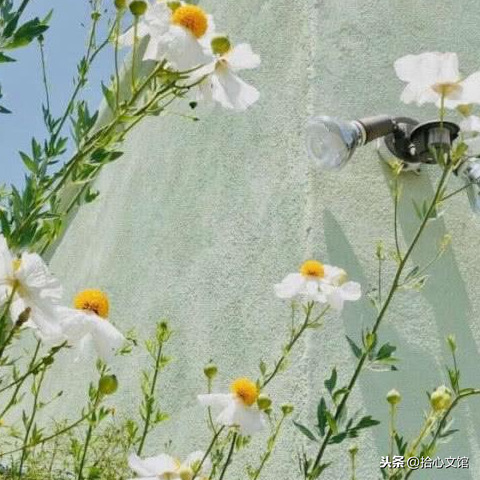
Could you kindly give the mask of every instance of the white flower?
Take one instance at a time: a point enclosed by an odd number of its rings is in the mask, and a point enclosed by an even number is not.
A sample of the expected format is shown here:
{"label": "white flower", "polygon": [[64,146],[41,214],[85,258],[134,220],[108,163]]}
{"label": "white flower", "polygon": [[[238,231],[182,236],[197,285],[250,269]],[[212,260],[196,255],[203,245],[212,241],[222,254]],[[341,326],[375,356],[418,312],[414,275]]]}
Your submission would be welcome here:
{"label": "white flower", "polygon": [[342,310],[345,301],[353,301],[358,300],[361,296],[361,288],[359,283],[347,281],[347,275],[345,271],[337,267],[323,264],[315,260],[308,260],[300,267],[300,273],[294,273],[287,275],[283,281],[279,284],[275,285],[275,292],[278,297],[284,299],[293,299],[297,298],[309,302],[327,303],[334,309],[338,311]]}
{"label": "white flower", "polygon": [[[257,68],[261,63],[259,55],[254,54],[249,44],[240,44],[220,54],[215,55],[211,62],[194,72],[193,79],[207,78],[199,85],[199,100],[208,101],[212,100],[218,102],[225,108],[237,111],[244,111],[259,100],[260,94],[256,88],[243,81],[236,73],[241,70]],[[228,38],[224,40],[228,43]]]}
{"label": "white flower", "polygon": [[[183,464],[177,459],[165,454],[143,459],[134,454],[129,457],[129,467],[138,475],[137,480],[190,480],[200,465],[205,455],[203,452],[193,452],[186,460]],[[212,467],[211,461],[207,458],[200,469],[197,473],[198,480],[206,480]]]}
{"label": "white flower", "polygon": [[480,117],[479,117],[475,115],[469,115],[462,120],[459,125],[462,131],[467,133],[472,132],[476,132],[476,133],[480,132]]}
{"label": "white flower", "polygon": [[[201,42],[202,38],[212,36],[215,28],[213,17],[207,14],[199,7],[182,2],[180,7],[172,10],[165,1],[149,7],[143,19],[139,22],[137,34],[138,38],[149,36],[148,44],[143,59],[158,61],[167,60],[172,66],[181,70],[187,70],[207,62],[208,58],[204,51],[204,46]],[[133,45],[134,39],[134,31],[133,27],[118,39],[122,46]]]}
{"label": "white flower", "polygon": [[350,281],[347,281],[347,275],[344,270],[337,267],[329,267],[328,277],[326,274],[325,280],[321,285],[321,289],[326,297],[326,301],[333,310],[342,311],[344,306],[344,301],[358,301],[361,297],[361,287],[359,283]]}
{"label": "white flower", "polygon": [[254,382],[244,378],[241,378],[234,381],[231,387],[232,394],[215,394],[199,395],[198,399],[201,405],[208,407],[217,407],[222,410],[216,420],[219,424],[230,427],[238,427],[241,434],[247,435],[251,435],[263,429],[266,424],[265,414],[258,408],[256,404],[259,394],[258,388]]}
{"label": "white flower", "polygon": [[67,341],[69,345],[84,350],[88,342],[92,342],[99,358],[108,361],[125,341],[125,337],[107,320],[109,311],[109,304],[107,295],[99,290],[85,290],[77,295],[75,299],[75,309],[60,306],[56,308],[56,315],[59,319],[60,331],[53,335],[45,335],[41,337],[44,342],[53,345],[57,345]]}
{"label": "white flower", "polygon": [[0,234],[0,306],[4,304],[11,299],[10,314],[13,322],[17,321],[20,314],[30,308],[29,320],[25,325],[36,329],[48,335],[58,331],[58,327],[54,309],[61,299],[62,295],[62,289],[59,282],[50,273],[47,266],[38,254],[24,253],[19,257],[15,257],[10,251],[4,236]]}
{"label": "white flower", "polygon": [[458,64],[458,56],[454,53],[427,52],[417,55],[407,55],[397,60],[394,65],[397,76],[407,84],[400,99],[406,103],[414,103],[421,105],[428,103],[434,103],[440,107],[442,94],[445,97],[445,108],[455,108],[460,105],[480,103],[480,72],[476,72],[463,80],[460,75]]}

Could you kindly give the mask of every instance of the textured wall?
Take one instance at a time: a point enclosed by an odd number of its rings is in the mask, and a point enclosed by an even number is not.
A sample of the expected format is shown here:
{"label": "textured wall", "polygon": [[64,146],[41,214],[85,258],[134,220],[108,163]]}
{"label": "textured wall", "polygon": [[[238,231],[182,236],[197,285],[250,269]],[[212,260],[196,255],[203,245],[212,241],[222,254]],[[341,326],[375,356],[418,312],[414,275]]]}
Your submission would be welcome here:
{"label": "textured wall", "polygon": [[[434,111],[403,107],[398,100],[402,86],[394,76],[392,64],[401,55],[429,50],[457,51],[467,73],[479,68],[478,35],[480,11],[476,0],[445,2],[365,0],[239,0],[220,3],[206,0],[217,20],[236,39],[248,39],[263,58],[262,69],[249,75],[262,92],[261,101],[246,115],[231,115],[219,110],[204,115],[202,122],[192,123],[173,117],[146,121],[132,136],[121,161],[105,169],[98,182],[102,197],[78,212],[53,258],[53,269],[63,279],[69,295],[86,286],[99,286],[110,293],[113,306],[112,319],[124,329],[134,326],[147,335],[158,317],[167,316],[177,333],[170,347],[176,360],[163,377],[161,394],[164,406],[173,415],[148,450],[156,453],[170,437],[181,455],[207,444],[202,412],[194,397],[203,390],[202,365],[213,357],[221,368],[219,387],[226,388],[233,376],[256,376],[259,357],[272,362],[282,346],[289,307],[273,297],[272,285],[310,256],[343,266],[368,289],[375,281],[374,249],[378,238],[392,246],[392,213],[388,171],[380,165],[373,148],[364,148],[340,175],[314,171],[305,155],[303,124],[314,111],[348,118],[377,113],[407,114],[427,119]],[[399,294],[382,331],[382,339],[399,345],[400,373],[365,373],[352,397],[356,407],[385,420],[387,408],[383,397],[392,386],[403,390],[400,429],[412,435],[423,415],[425,391],[447,381],[441,369],[445,354],[443,338],[449,333],[457,334],[466,384],[480,385],[478,370],[480,287],[477,283],[480,266],[477,250],[480,220],[473,216],[464,197],[452,201],[444,218],[435,224],[414,255],[416,261],[426,261],[433,254],[431,247],[448,231],[455,238],[452,250],[435,267],[431,278],[422,294]],[[345,332],[357,338],[362,327],[371,324],[374,314],[367,301],[348,306],[342,317],[329,320],[324,330],[308,333],[295,352],[290,372],[278,379],[270,391],[278,401],[294,401],[300,421],[312,420],[317,399],[324,392],[323,379],[336,364],[343,382],[352,374]],[[455,426],[464,431],[442,449],[442,456],[468,455],[472,461],[470,471],[420,472],[418,478],[480,479],[479,403],[472,402],[458,414]],[[299,478],[294,451],[302,442],[290,424],[268,469],[268,480]],[[410,197],[421,197],[431,192],[435,169],[407,177],[401,215],[401,234],[409,240],[416,227]],[[380,454],[387,441],[386,424],[361,438],[360,479],[377,479]],[[129,409],[137,392],[138,372],[146,360],[146,356],[116,362],[123,388],[119,403]],[[325,478],[345,480],[349,472],[346,452],[336,449],[337,465]],[[58,369],[60,381],[74,384],[77,393],[83,391],[87,379],[69,369]],[[231,478],[246,478],[246,474],[232,474]]]}

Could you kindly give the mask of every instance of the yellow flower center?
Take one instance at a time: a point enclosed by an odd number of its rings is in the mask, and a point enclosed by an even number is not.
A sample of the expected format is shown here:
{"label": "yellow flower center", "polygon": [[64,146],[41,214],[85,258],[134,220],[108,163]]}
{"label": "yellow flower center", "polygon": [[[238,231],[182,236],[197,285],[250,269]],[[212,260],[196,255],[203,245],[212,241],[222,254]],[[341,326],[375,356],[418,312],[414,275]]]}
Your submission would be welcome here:
{"label": "yellow flower center", "polygon": [[173,13],[171,20],[174,25],[181,26],[188,30],[197,38],[201,38],[206,33],[208,26],[208,19],[206,13],[199,7],[192,5],[186,5],[178,7]]}
{"label": "yellow flower center", "polygon": [[21,259],[19,258],[17,258],[13,260],[12,264],[14,272],[16,272],[20,269],[21,265]]}
{"label": "yellow flower center", "polygon": [[462,90],[462,86],[457,82],[450,82],[448,83],[441,83],[435,84],[432,88],[435,92],[444,97],[447,97],[457,93]]}
{"label": "yellow flower center", "polygon": [[232,383],[231,388],[232,393],[238,398],[247,406],[251,406],[256,403],[259,395],[259,391],[257,385],[249,379],[245,378],[239,378]]}
{"label": "yellow flower center", "polygon": [[304,263],[301,267],[300,272],[303,276],[310,277],[323,278],[325,274],[324,268],[323,264],[315,260],[309,260]]}
{"label": "yellow flower center", "polygon": [[100,290],[96,289],[87,289],[77,294],[74,300],[74,308],[81,310],[89,311],[94,313],[102,318],[107,318],[109,313],[109,302],[108,298],[106,294]]}

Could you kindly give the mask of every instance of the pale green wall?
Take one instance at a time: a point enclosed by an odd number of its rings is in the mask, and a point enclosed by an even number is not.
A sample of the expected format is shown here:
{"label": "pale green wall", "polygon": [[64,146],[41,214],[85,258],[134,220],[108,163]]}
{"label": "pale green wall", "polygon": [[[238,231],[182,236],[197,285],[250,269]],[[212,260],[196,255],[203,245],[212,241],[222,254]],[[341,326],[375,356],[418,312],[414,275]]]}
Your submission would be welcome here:
{"label": "pale green wall", "polygon": [[[398,103],[402,85],[394,76],[392,65],[398,56],[430,50],[457,51],[466,73],[480,67],[480,11],[477,1],[355,0],[239,0],[225,2],[204,1],[235,40],[248,39],[263,58],[262,69],[247,75],[262,91],[261,101],[245,115],[230,115],[220,110],[202,115],[202,121],[194,124],[175,117],[147,120],[126,143],[126,154],[117,164],[107,167],[98,182],[101,198],[78,212],[53,258],[52,267],[63,280],[69,297],[85,286],[99,286],[110,293],[113,307],[112,319],[124,329],[134,326],[147,335],[157,317],[170,317],[176,335],[170,346],[176,361],[162,379],[162,400],[172,419],[149,446],[149,453],[159,452],[170,437],[181,455],[207,445],[202,411],[194,397],[203,390],[202,365],[213,357],[221,368],[219,387],[226,388],[231,378],[239,375],[256,376],[259,357],[271,362],[279,352],[289,308],[273,296],[272,285],[310,256],[345,267],[367,289],[375,280],[376,270],[373,255],[377,239],[392,243],[392,214],[388,172],[380,165],[373,148],[364,148],[341,174],[314,171],[304,152],[304,121],[315,112],[349,118],[377,113],[407,114],[425,119],[435,111],[409,108]],[[478,364],[480,295],[478,243],[480,222],[470,211],[465,197],[452,202],[443,220],[437,222],[415,254],[416,261],[426,261],[433,253],[430,247],[447,231],[454,237],[453,249],[435,268],[432,277],[422,294],[399,294],[382,332],[382,339],[397,344],[402,362],[399,374],[365,372],[353,397],[355,406],[385,421],[387,408],[382,396],[393,386],[402,390],[401,428],[412,435],[426,405],[425,391],[447,381],[441,369],[445,353],[443,338],[449,333],[457,334],[465,384],[480,385]],[[357,338],[360,330],[372,322],[373,312],[366,301],[348,307],[342,317],[330,319],[323,332],[310,332],[296,350],[289,373],[278,379],[270,392],[277,401],[294,401],[300,421],[313,420],[315,402],[324,391],[323,380],[335,364],[344,382],[351,373],[351,357],[344,339],[345,332]],[[480,479],[479,403],[471,402],[454,424],[464,432],[441,450],[441,456],[468,455],[471,459],[471,470],[421,473],[417,478]],[[267,480],[299,478],[294,451],[303,443],[290,424],[268,470]],[[378,478],[379,457],[386,449],[386,425],[362,437],[359,480]],[[432,192],[428,172],[419,177],[408,176],[400,222],[404,238],[411,239],[417,221],[412,212],[410,198]],[[138,371],[147,359],[136,356],[116,363],[123,388],[120,403],[129,409],[137,391]],[[330,480],[346,480],[348,473],[346,454],[337,450],[337,466],[325,476]],[[72,374],[79,366],[57,371],[61,380],[83,389],[87,376]]]}

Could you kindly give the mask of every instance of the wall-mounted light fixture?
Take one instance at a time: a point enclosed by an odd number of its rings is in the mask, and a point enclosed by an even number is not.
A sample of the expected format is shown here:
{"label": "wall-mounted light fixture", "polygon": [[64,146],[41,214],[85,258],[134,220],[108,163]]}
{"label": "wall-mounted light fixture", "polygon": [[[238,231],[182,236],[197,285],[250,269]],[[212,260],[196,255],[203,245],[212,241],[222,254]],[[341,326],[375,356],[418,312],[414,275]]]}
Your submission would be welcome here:
{"label": "wall-mounted light fixture", "polygon": [[[357,148],[375,140],[381,141],[389,153],[398,159],[404,164],[405,170],[418,170],[422,164],[436,164],[435,151],[450,152],[453,143],[459,135],[460,127],[454,123],[446,121],[433,121],[422,123],[408,117],[391,117],[383,115],[351,121],[343,121],[330,117],[323,116],[311,118],[307,125],[306,139],[308,153],[318,168],[323,169],[335,170],[344,167],[352,157]],[[465,157],[455,172],[468,186],[468,194],[472,208],[475,212],[480,213],[480,158],[475,157],[471,158]]]}

